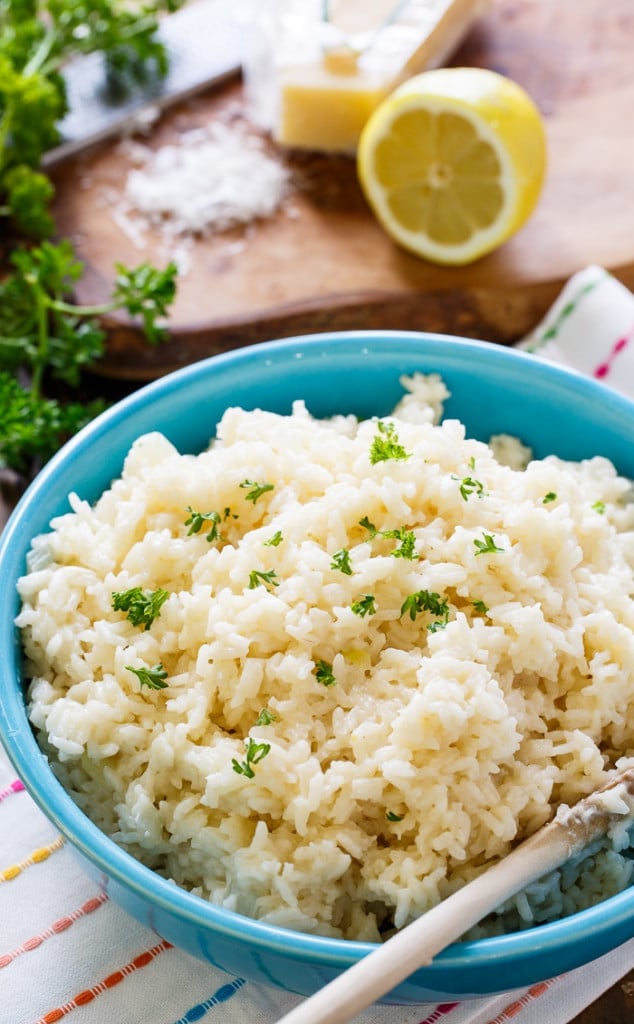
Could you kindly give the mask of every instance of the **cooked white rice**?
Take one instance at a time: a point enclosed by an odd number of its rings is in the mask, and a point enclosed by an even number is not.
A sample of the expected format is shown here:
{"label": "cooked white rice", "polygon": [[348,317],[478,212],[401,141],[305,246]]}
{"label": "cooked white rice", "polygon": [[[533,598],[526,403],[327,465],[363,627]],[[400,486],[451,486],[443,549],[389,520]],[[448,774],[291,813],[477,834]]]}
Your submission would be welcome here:
{"label": "cooked white rice", "polygon": [[[31,720],[59,778],[90,817],[134,856],[204,898],[249,916],[310,932],[370,940],[419,916],[548,820],[559,802],[574,803],[634,755],[634,506],[631,485],[602,457],[571,465],[552,457],[530,462],[530,451],[506,436],[486,444],[467,437],[459,421],[438,421],[447,392],[438,376],[405,379],[407,394],[388,421],[315,420],[298,401],[290,417],[232,408],[225,413],[210,449],[197,456],[179,454],[163,435],[152,433],[134,443],[121,475],[93,507],[73,494],[70,513],[53,520],[51,533],[34,540],[28,573],[19,583]],[[570,912],[627,886],[632,862],[606,841],[583,860],[530,887],[485,926],[490,930],[514,929]],[[155,620],[145,628],[113,608],[113,594],[136,588],[169,593]],[[390,442],[389,423],[408,458],[371,461],[374,438]],[[144,686],[131,668],[160,671],[164,688]],[[192,533],[191,512],[219,513]]]}

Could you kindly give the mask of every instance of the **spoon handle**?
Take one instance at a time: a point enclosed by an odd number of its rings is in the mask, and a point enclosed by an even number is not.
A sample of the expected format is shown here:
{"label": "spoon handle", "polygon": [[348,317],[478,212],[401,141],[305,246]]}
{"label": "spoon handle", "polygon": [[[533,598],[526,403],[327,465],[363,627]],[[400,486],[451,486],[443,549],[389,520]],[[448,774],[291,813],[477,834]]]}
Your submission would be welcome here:
{"label": "spoon handle", "polygon": [[527,885],[551,871],[579,852],[594,839],[604,834],[611,825],[634,813],[634,767],[616,774],[607,785],[570,808],[562,808],[554,819],[517,847],[512,852],[403,929],[280,1019],[277,1024],[345,1024],[416,970],[430,963],[434,956],[501,904]]}

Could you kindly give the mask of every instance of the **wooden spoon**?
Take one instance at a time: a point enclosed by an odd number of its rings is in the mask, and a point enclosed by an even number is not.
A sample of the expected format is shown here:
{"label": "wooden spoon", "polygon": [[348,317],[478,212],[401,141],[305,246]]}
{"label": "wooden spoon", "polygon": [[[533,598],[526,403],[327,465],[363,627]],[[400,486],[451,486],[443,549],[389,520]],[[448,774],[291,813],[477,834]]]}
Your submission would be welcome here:
{"label": "wooden spoon", "polygon": [[531,883],[580,853],[592,841],[606,834],[610,827],[634,815],[634,766],[613,773],[608,783],[573,806],[562,805],[552,820],[517,847],[507,856],[406,927],[280,1019],[277,1024],[345,1024],[420,967],[430,963],[433,957],[506,900]]}

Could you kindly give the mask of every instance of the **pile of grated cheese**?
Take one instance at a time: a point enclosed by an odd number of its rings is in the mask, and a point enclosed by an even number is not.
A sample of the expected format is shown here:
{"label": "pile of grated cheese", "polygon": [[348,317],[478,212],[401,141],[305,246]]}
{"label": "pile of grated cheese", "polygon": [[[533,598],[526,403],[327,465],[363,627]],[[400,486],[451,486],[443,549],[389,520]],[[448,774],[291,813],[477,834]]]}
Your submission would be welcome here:
{"label": "pile of grated cheese", "polygon": [[227,237],[225,249],[231,257],[243,250],[255,222],[270,218],[281,209],[292,217],[290,169],[274,154],[268,153],[266,140],[230,110],[220,119],[206,126],[181,132],[176,142],[154,149],[132,137],[125,138],[120,144],[121,153],[131,166],[122,189],[109,188],[102,191],[100,201],[114,222],[137,250],[147,250],[151,240],[155,262],[175,260],[181,277],[189,272],[197,239],[227,232],[231,229],[243,229],[240,235]]}
{"label": "pile of grated cheese", "polygon": [[262,139],[219,121],[204,127],[182,133],[177,144],[166,145],[155,151],[145,146],[135,146],[133,155],[140,165],[128,173],[125,190],[125,202],[128,213],[140,215],[146,227],[165,229],[174,236],[209,234],[271,216],[279,209],[288,192],[289,174],[283,163],[266,153]]}

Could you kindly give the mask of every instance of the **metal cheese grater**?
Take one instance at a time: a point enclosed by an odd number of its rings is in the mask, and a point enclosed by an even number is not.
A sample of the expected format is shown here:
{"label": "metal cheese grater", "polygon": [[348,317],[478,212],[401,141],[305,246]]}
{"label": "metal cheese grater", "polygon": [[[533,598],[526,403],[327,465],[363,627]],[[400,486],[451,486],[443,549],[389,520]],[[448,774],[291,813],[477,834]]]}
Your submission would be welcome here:
{"label": "metal cheese grater", "polygon": [[146,86],[140,86],[118,104],[106,94],[103,54],[95,53],[80,57],[70,62],[64,73],[70,110],[59,126],[62,138],[60,144],[46,154],[42,164],[47,168],[59,163],[89,145],[117,134],[128,124],[154,108],[163,109],[214,84],[223,82],[239,73],[242,61],[241,44],[243,30],[235,14],[236,4],[230,0],[200,0],[165,17],[160,23],[157,35],[165,45],[170,61],[168,74]]}

